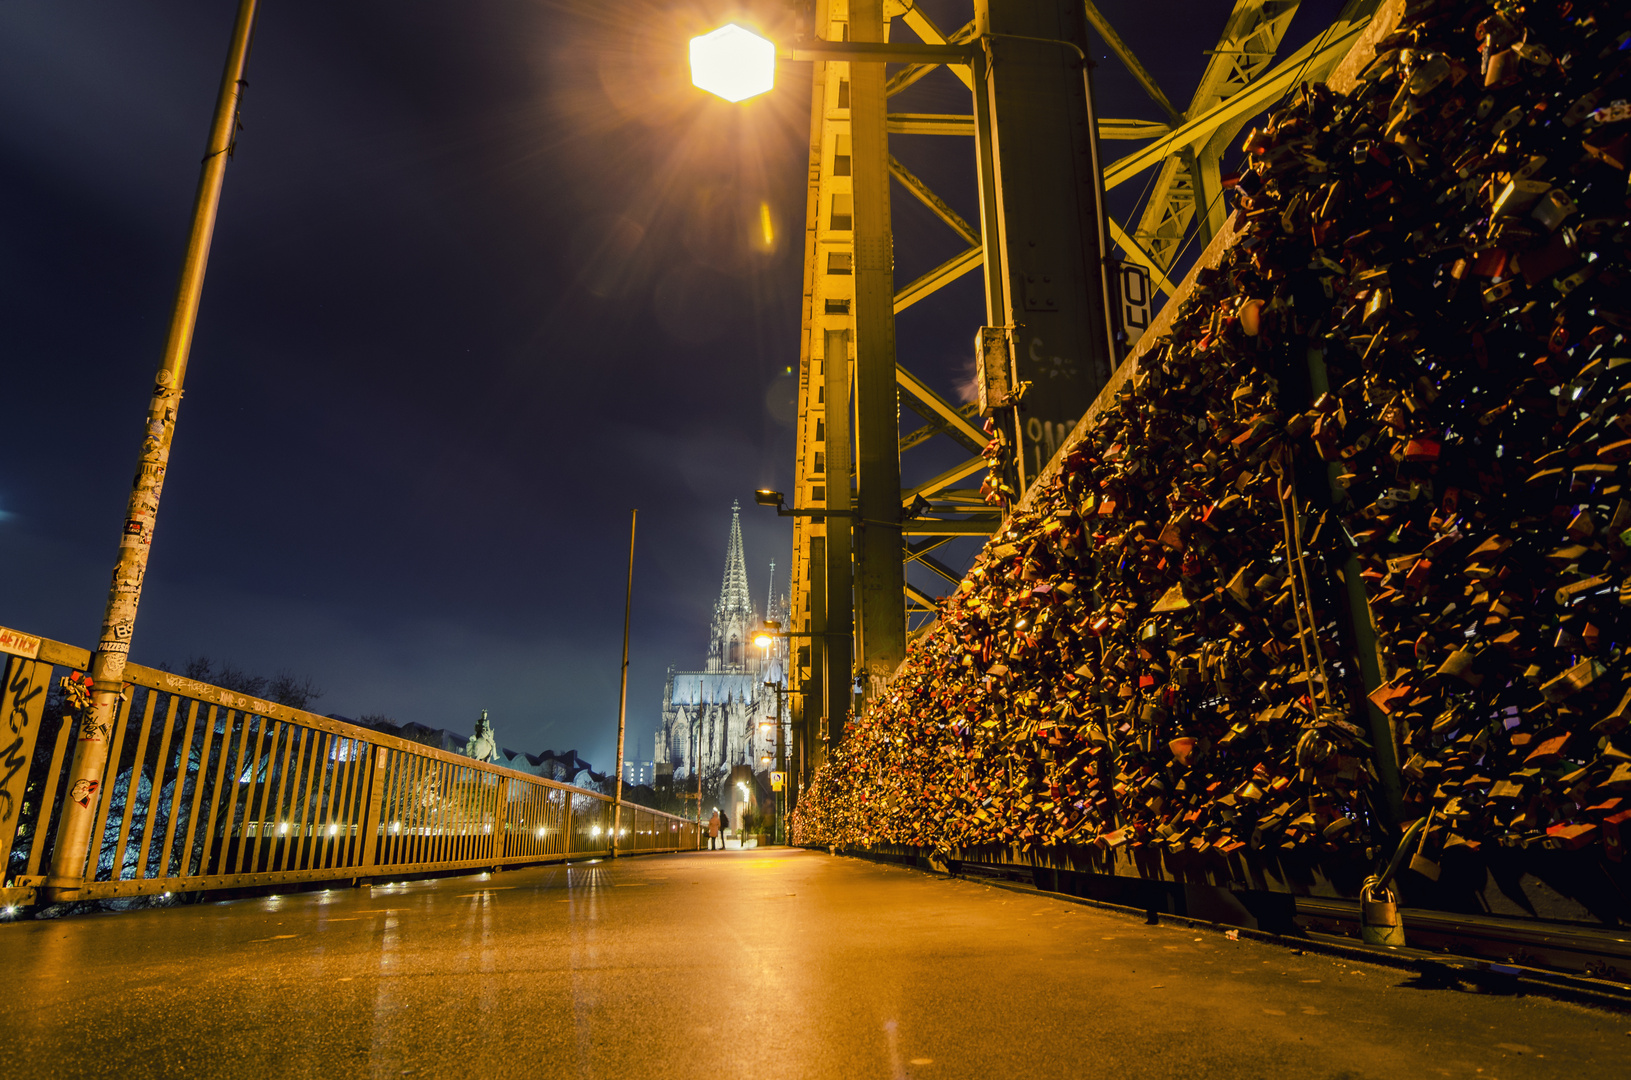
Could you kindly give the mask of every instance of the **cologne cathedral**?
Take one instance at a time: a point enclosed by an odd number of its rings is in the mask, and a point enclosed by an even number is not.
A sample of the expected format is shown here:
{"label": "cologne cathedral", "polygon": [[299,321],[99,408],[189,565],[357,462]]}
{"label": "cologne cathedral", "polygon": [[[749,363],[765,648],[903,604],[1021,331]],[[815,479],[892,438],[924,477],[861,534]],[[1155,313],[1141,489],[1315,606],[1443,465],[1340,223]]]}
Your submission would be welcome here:
{"label": "cologne cathedral", "polygon": [[767,646],[753,644],[766,618],[786,624],[786,597],[776,598],[773,562],[765,612],[762,616],[753,603],[747,577],[739,517],[739,504],[734,504],[721,592],[714,609],[706,658],[700,670],[668,670],[661,720],[655,736],[654,761],[672,769],[673,776],[694,776],[693,768],[698,761],[706,774],[745,764],[757,772],[768,769],[775,750],[774,727],[761,731],[761,722],[776,717],[776,686],[783,686],[788,639],[777,637]]}

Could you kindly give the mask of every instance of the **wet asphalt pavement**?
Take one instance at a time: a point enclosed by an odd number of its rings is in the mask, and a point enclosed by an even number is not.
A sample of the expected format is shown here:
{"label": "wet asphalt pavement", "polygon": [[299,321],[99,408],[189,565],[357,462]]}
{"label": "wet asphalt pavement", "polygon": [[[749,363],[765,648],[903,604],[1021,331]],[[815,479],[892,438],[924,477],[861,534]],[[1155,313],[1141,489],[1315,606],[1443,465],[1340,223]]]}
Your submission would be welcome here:
{"label": "wet asphalt pavement", "polygon": [[1506,997],[1418,987],[1409,973],[1139,919],[1067,902],[825,854],[777,848],[634,858],[411,883],[0,925],[0,1076],[486,1077],[929,1078],[1047,1077],[1620,1078],[1631,1069],[1631,1017],[1530,997]]}

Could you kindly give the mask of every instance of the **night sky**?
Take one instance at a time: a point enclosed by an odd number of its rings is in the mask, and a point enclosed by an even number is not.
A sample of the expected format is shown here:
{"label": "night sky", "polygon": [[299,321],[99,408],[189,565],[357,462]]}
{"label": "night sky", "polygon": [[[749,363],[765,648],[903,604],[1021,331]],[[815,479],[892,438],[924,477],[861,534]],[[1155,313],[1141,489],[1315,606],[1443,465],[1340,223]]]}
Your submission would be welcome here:
{"label": "night sky", "polygon": [[[731,17],[772,29],[792,19],[788,5],[516,0],[265,0],[131,656],[149,666],[204,654],[254,672],[307,675],[325,690],[315,709],[465,730],[489,708],[501,743],[517,750],[575,749],[602,768],[612,763],[629,507],[640,507],[629,700],[630,755],[649,758],[667,665],[701,666],[735,498],[739,500],[754,595],[786,589],[790,527],[750,501],[753,488],[791,486],[809,88],[806,66],[783,64],[775,92],[734,107],[689,87],[684,42]],[[152,374],[163,343],[205,136],[236,5],[232,0],[12,0],[0,5],[0,405],[6,417],[0,480],[0,624],[88,647],[96,639]],[[1156,3],[1099,3],[1179,108],[1184,108],[1231,6],[1221,0]],[[976,273],[899,317],[899,359],[956,400],[984,308]],[[971,221],[978,220],[970,140],[894,137],[890,149]],[[960,250],[963,243],[896,187],[897,282],[907,281]],[[1100,116],[1158,116],[1113,56],[1094,75]],[[942,71],[892,101],[891,111],[968,112],[967,91]],[[1305,4],[1281,53],[1319,33],[1339,4]],[[922,448],[902,463],[909,483],[951,463],[957,452]],[[963,0],[922,3],[948,33],[969,17]],[[1125,223],[1141,182],[1112,192],[1112,212]],[[966,542],[947,556],[962,568],[978,549]],[[1137,144],[1105,143],[1108,160]]]}

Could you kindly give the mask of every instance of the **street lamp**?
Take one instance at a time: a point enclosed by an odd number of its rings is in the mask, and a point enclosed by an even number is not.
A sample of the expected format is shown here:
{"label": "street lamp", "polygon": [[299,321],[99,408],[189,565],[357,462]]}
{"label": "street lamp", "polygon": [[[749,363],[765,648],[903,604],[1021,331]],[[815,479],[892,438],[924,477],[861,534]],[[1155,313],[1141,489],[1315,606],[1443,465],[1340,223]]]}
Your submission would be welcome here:
{"label": "street lamp", "polygon": [[776,60],[947,64],[969,62],[975,47],[969,44],[930,45],[905,43],[808,40],[794,47],[782,47],[736,24],[727,24],[711,32],[689,40],[692,84],[735,104],[773,89]]}
{"label": "street lamp", "polygon": [[769,91],[774,87],[776,48],[773,43],[736,24],[729,24],[690,40],[690,61],[693,84],[730,102],[736,103]]}
{"label": "street lamp", "polygon": [[822,520],[827,517],[842,518],[851,518],[857,516],[853,510],[832,510],[819,508],[805,509],[789,509],[784,506],[785,496],[780,492],[768,489],[759,489],[754,492],[757,505],[775,508],[779,516],[788,517],[808,517]]}

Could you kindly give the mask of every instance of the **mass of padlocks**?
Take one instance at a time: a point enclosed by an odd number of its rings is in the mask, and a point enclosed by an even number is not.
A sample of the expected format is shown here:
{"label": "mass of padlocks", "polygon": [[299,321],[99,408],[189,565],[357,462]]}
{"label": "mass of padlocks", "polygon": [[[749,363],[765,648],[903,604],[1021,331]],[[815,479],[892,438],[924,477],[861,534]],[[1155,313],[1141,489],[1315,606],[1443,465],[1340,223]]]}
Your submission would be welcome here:
{"label": "mass of padlocks", "polygon": [[1411,867],[1432,879],[1447,859],[1484,860],[1494,851],[1577,851],[1626,885],[1620,833],[1631,820],[1631,480],[1631,191],[1631,6],[1620,2],[1499,3],[1428,0],[1412,3],[1348,95],[1306,84],[1244,139],[1249,166],[1230,179],[1235,238],[1218,266],[1201,269],[1164,337],[991,542],[884,693],[850,725],[792,819],[794,842],[926,848],[1091,846],[1194,861],[1247,852],[1322,865],[1369,859],[1414,821]]}

